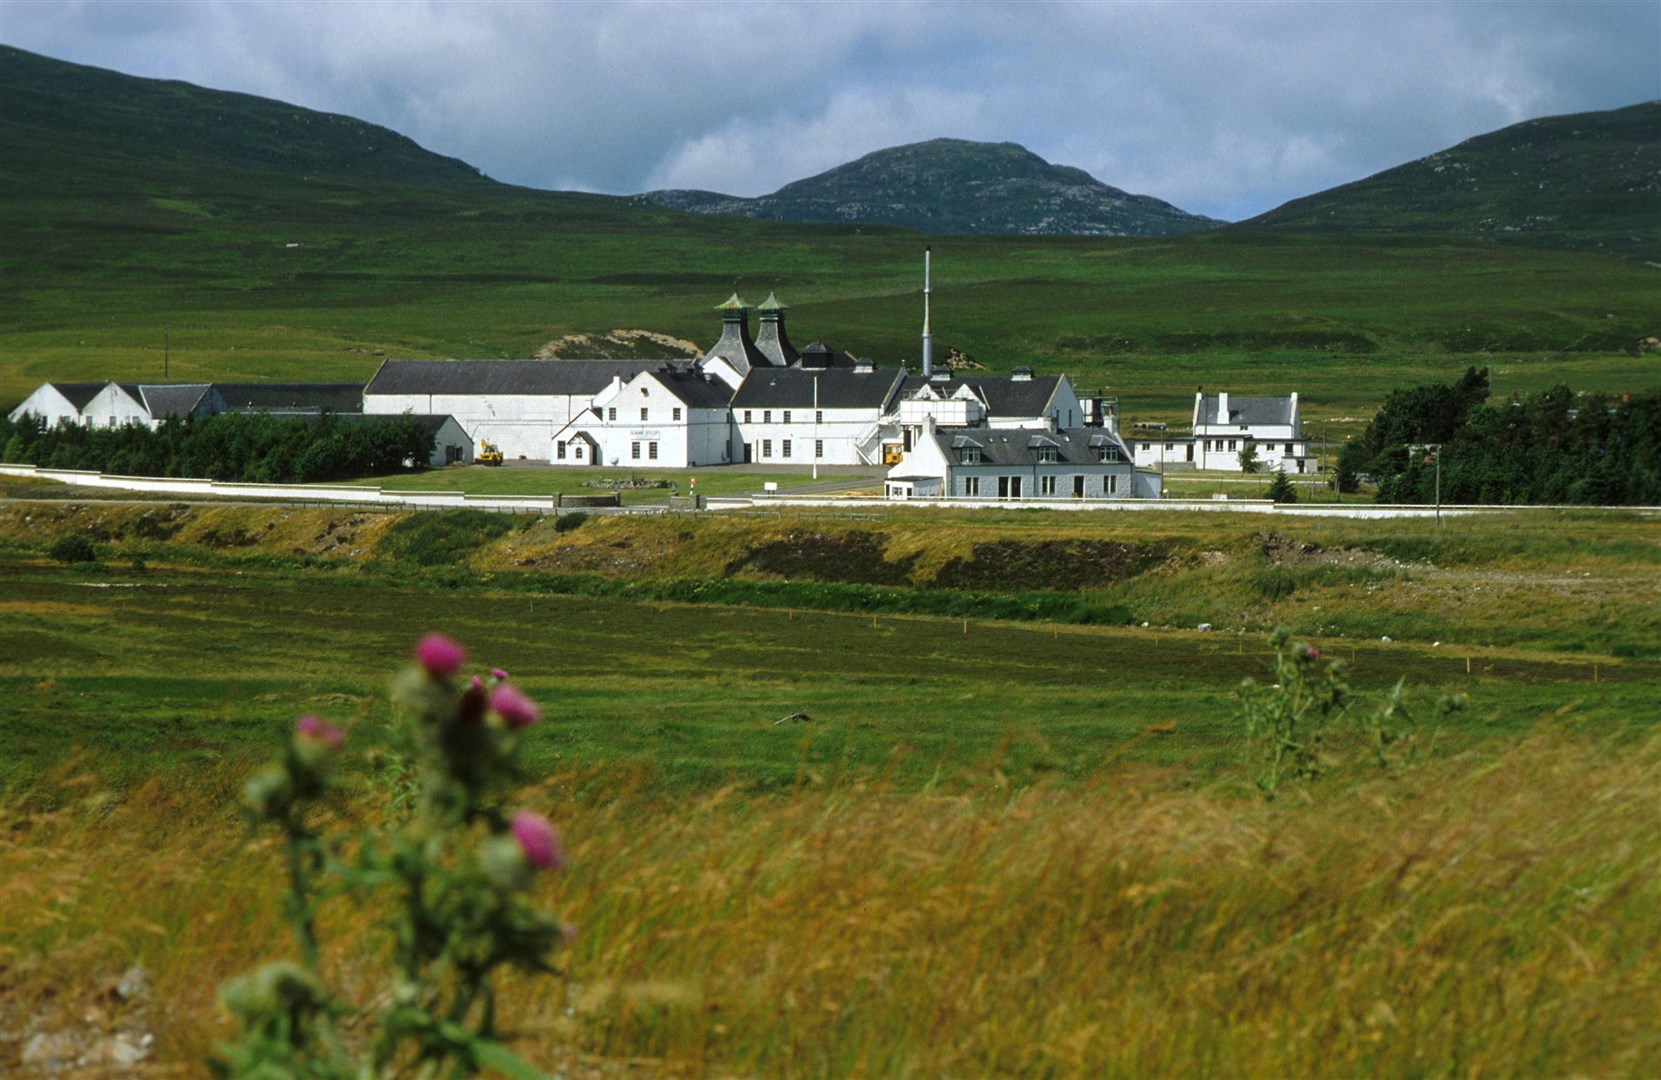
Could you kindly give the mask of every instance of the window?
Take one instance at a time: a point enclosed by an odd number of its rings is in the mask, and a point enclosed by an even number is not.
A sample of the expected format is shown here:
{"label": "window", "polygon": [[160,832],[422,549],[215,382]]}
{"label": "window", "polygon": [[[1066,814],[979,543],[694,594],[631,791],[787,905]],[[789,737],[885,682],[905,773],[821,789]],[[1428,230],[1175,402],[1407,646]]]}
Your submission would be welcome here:
{"label": "window", "polygon": [[608,407],[608,415],[607,419],[610,421],[616,421],[616,407]]}
{"label": "window", "polygon": [[823,410],[815,410],[815,423],[818,424],[824,422]]}
{"label": "window", "polygon": [[787,409],[782,411],[782,422],[788,424],[792,422],[792,411]]}
{"label": "window", "polygon": [[979,447],[964,447],[960,449],[960,464],[978,464],[982,462],[982,449]]}
{"label": "window", "polygon": [[1234,439],[1230,439],[1228,442],[1228,451],[1236,451],[1238,448],[1238,440]]}
{"label": "window", "polygon": [[641,456],[641,447],[640,442],[636,441],[631,443],[631,459],[635,460],[639,460]]}
{"label": "window", "polygon": [[1174,451],[1174,444],[1170,442],[1165,442],[1164,447],[1165,451]]}
{"label": "window", "polygon": [[573,456],[575,460],[583,460],[584,454],[583,445],[579,442],[573,446]]}
{"label": "window", "polygon": [[1103,479],[1103,486],[1104,494],[1112,495],[1117,493],[1118,485],[1118,476],[1115,474],[1108,474]]}
{"label": "window", "polygon": [[679,407],[672,407],[672,421],[676,422],[680,422],[682,418],[682,409]]}
{"label": "window", "polygon": [[1056,476],[1052,475],[1046,475],[1039,478],[1040,484],[1040,494],[1048,496],[1053,496],[1056,492]]}
{"label": "window", "polygon": [[643,423],[649,421],[649,409],[643,406],[640,410],[640,419]]}
{"label": "window", "polygon": [[560,460],[565,460],[567,453],[567,444],[565,440],[559,440],[556,444],[556,458]]}
{"label": "window", "polygon": [[980,494],[980,485],[978,476],[969,476],[963,478],[963,495],[977,498]]}
{"label": "window", "polygon": [[762,458],[764,459],[772,457],[772,439],[764,439],[762,442]]}
{"label": "window", "polygon": [[790,458],[792,455],[792,440],[788,439],[784,439],[781,443],[781,454],[782,458]]}
{"label": "window", "polygon": [[1058,461],[1058,457],[1057,448],[1053,446],[1041,446],[1037,448],[1037,460],[1041,463],[1054,463]]}
{"label": "window", "polygon": [[1111,446],[1103,446],[1099,448],[1099,460],[1103,462],[1119,462],[1121,458],[1117,447]]}
{"label": "window", "polygon": [[771,410],[763,410],[763,423],[771,423]]}
{"label": "window", "polygon": [[658,456],[658,443],[654,441],[648,443],[648,458],[651,460],[657,460]]}
{"label": "window", "polygon": [[743,411],[743,422],[748,423],[752,422],[752,411],[748,409]]}
{"label": "window", "polygon": [[823,448],[823,440],[815,440],[815,446],[814,455],[816,459],[822,459],[824,455]]}
{"label": "window", "polygon": [[1287,442],[1284,447],[1284,453],[1291,456],[1294,452],[1293,444]]}

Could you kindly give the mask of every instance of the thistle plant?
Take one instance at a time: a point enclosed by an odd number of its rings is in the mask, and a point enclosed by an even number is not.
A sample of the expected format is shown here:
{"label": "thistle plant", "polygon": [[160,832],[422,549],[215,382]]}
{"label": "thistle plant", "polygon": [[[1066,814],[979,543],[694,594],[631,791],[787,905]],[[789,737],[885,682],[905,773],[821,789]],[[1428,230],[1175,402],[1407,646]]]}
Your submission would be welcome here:
{"label": "thistle plant", "polygon": [[[1346,680],[1347,665],[1337,659],[1320,668],[1321,650],[1304,643],[1293,643],[1285,628],[1277,628],[1269,637],[1275,652],[1273,685],[1261,685],[1248,677],[1238,691],[1256,785],[1272,800],[1286,778],[1314,780],[1329,768],[1331,761],[1324,745],[1335,724],[1348,715],[1355,701]],[[1382,702],[1358,717],[1376,764],[1389,771],[1397,771],[1417,748],[1418,727],[1405,700],[1405,677],[1397,682]],[[1437,701],[1438,714],[1444,717],[1465,706],[1464,695],[1444,695]]]}
{"label": "thistle plant", "polygon": [[1275,684],[1263,687],[1248,677],[1238,691],[1250,752],[1258,767],[1254,780],[1270,799],[1287,776],[1309,779],[1317,776],[1325,769],[1322,747],[1329,725],[1345,713],[1351,700],[1341,661],[1331,661],[1323,671],[1317,669],[1320,650],[1302,643],[1291,643],[1287,630],[1278,627],[1269,638],[1275,649]]}
{"label": "thistle plant", "polygon": [[[301,717],[281,758],[249,779],[243,798],[251,822],[282,834],[288,881],[283,905],[300,959],[270,963],[223,986],[220,999],[240,1024],[239,1038],[220,1046],[213,1068],[227,1077],[303,1077],[462,1076],[486,1068],[512,1076],[540,1075],[497,1039],[495,974],[504,966],[531,972],[551,971],[550,956],[573,931],[530,903],[527,893],[540,871],[559,870],[567,860],[558,834],[544,818],[528,810],[508,809],[508,798],[523,779],[515,763],[522,733],[540,720],[540,709],[498,669],[458,684],[466,655],[454,641],[433,634],[416,645],[413,664],[395,678],[392,698],[410,717],[414,806],[406,821],[382,834],[323,836],[314,825],[337,786],[331,781],[346,735],[317,716]],[[390,983],[369,1007],[350,1002],[328,988],[315,926],[317,903],[337,893],[363,899],[390,893],[395,913],[389,921]]]}

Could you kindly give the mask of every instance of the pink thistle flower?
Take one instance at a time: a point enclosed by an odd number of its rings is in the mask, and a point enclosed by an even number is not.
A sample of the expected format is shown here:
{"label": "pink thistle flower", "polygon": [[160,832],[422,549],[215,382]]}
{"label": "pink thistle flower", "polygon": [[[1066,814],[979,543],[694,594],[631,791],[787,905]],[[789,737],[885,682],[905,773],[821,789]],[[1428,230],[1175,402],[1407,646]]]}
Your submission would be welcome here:
{"label": "pink thistle flower", "polygon": [[546,819],[530,811],[520,810],[514,813],[510,820],[511,832],[531,865],[541,869],[559,869],[566,865],[566,856],[558,833]]}
{"label": "pink thistle flower", "polygon": [[490,674],[492,678],[499,681],[503,681],[508,679],[508,674],[505,670],[498,668],[492,668]]}
{"label": "pink thistle flower", "polygon": [[491,694],[490,706],[506,723],[508,727],[516,729],[530,726],[538,722],[541,716],[540,711],[534,702],[515,688],[504,684],[496,687]]}
{"label": "pink thistle flower", "polygon": [[465,658],[465,651],[458,643],[443,635],[434,633],[423,637],[414,648],[412,656],[434,678],[448,678],[459,670]]}
{"label": "pink thistle flower", "polygon": [[1320,658],[1321,652],[1318,648],[1312,647],[1308,651],[1308,656],[1310,660],[1316,660]]}
{"label": "pink thistle flower", "polygon": [[344,741],[345,736],[342,730],[328,723],[316,715],[308,714],[300,716],[296,724],[296,734],[300,737],[319,742],[331,750],[337,750]]}
{"label": "pink thistle flower", "polygon": [[481,689],[483,686],[483,680],[478,676],[473,676],[470,683],[471,689]]}

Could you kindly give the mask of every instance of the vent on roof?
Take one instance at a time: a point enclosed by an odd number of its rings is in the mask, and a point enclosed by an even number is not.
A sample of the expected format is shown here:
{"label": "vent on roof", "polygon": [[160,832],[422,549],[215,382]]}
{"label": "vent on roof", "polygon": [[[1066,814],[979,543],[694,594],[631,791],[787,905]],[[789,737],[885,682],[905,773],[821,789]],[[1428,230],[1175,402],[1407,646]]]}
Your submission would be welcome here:
{"label": "vent on roof", "polygon": [[868,357],[859,357],[855,359],[854,368],[855,373],[866,374],[872,373],[875,369],[874,361]]}
{"label": "vent on roof", "polygon": [[1033,376],[1033,369],[1029,366],[1019,366],[1013,369],[1011,376],[1011,381],[1023,382],[1032,380]]}

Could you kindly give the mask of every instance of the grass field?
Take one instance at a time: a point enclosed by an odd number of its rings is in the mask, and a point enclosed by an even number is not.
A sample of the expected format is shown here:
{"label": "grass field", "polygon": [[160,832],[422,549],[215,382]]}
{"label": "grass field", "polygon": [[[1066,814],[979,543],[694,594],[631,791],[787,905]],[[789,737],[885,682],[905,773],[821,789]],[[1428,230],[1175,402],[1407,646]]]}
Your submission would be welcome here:
{"label": "grass field", "polygon": [[[276,902],[276,850],[243,842],[231,808],[238,784],[306,710],[349,727],[349,823],[377,821],[389,789],[371,760],[396,746],[385,682],[417,634],[441,626],[544,703],[546,720],[531,731],[529,803],[560,821],[574,862],[542,899],[581,928],[556,977],[507,983],[501,1017],[530,1061],[568,1075],[1034,1074],[1111,1075],[1635,1074],[1661,1050],[1661,931],[1653,793],[1661,779],[1661,662],[1477,643],[1317,638],[1329,656],[1354,657],[1354,688],[1369,702],[1405,676],[1411,709],[1428,722],[1435,694],[1466,692],[1468,711],[1424,728],[1403,768],[1381,773],[1356,730],[1328,743],[1328,775],[1267,804],[1251,790],[1232,690],[1268,661],[1261,636],[636,601],[508,589],[499,571],[403,584],[357,556],[332,569],[274,565],[252,545],[212,553],[191,529],[253,528],[273,511],[203,510],[145,565],[61,568],[9,541],[4,556],[0,811],[10,823],[0,847],[0,1067],[15,1067],[31,1032],[95,1042],[111,1030],[153,1032],[158,1069],[192,1076],[227,1025],[212,996],[222,979],[289,950]],[[385,969],[376,915],[336,902],[324,908],[325,968],[347,987],[373,985]],[[1544,528],[1477,531],[1429,550],[1450,566],[1516,545],[1505,566],[1548,566],[1558,559]],[[1607,581],[1621,564],[1649,573],[1640,541],[1614,527],[1584,562]],[[124,1005],[102,988],[135,962],[152,975],[153,995]],[[24,506],[46,534],[114,510]],[[371,514],[329,518],[368,544]],[[1003,535],[1031,528],[1012,514]]]}

